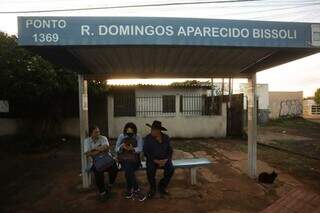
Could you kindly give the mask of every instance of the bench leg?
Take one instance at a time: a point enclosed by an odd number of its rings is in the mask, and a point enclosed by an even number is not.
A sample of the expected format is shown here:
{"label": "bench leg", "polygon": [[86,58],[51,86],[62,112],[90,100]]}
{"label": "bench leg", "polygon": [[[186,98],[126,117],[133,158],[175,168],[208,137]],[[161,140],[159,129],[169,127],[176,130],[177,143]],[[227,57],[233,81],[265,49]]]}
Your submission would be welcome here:
{"label": "bench leg", "polygon": [[195,166],[194,168],[190,168],[190,173],[191,181],[191,185],[196,185],[197,183],[197,169]]}

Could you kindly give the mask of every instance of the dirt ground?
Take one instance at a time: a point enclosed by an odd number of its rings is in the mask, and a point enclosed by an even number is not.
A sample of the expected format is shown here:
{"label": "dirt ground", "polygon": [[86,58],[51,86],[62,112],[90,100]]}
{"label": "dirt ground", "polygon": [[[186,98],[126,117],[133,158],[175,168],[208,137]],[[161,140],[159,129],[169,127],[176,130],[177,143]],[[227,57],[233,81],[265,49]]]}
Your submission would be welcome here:
{"label": "dirt ground", "polygon": [[[189,172],[178,168],[169,187],[170,197],[165,199],[157,198],[141,203],[137,201],[127,200],[122,196],[125,185],[123,174],[121,172],[113,189],[113,198],[105,203],[97,202],[96,189],[82,190],[81,186],[79,146],[76,141],[69,141],[65,142],[55,149],[40,153],[22,153],[8,152],[1,149],[0,165],[2,169],[0,180],[0,212],[102,212],[106,211],[111,212],[185,212],[259,212],[268,206],[281,196],[293,188],[302,187],[320,193],[320,161],[310,159],[278,150],[258,146],[258,172],[275,170],[280,174],[274,185],[261,185],[255,180],[251,179],[245,174],[247,162],[246,157],[246,141],[233,139],[195,139],[191,140],[173,140],[173,145],[175,149],[174,158],[207,157],[213,161],[213,165],[198,170],[198,183],[195,187],[189,184]],[[291,127],[281,130],[277,123],[272,126],[261,127],[260,136],[268,138],[272,131],[285,131],[291,137],[297,136],[311,138],[306,141],[316,141],[318,125],[311,134],[305,135]],[[146,192],[148,188],[145,172],[141,171],[138,175],[142,187]],[[298,140],[305,141],[303,137]]]}

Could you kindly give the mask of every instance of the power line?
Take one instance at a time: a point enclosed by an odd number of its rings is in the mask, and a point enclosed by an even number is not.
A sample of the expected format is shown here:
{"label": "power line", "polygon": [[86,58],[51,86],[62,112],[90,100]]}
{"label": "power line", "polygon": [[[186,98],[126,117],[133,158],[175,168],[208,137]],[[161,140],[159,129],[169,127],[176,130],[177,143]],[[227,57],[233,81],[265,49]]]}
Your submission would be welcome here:
{"label": "power line", "polygon": [[[256,19],[271,17],[269,16],[276,17],[285,17],[283,16],[292,14],[292,12],[290,13],[291,12],[288,12],[280,14],[274,15],[276,14],[271,14],[268,16],[269,15],[257,16],[251,18],[258,18]],[[316,6],[320,6],[320,3],[316,3],[318,4],[308,5],[296,7],[286,8],[279,9],[281,8],[277,9],[274,9],[272,12],[279,10],[281,11],[282,10],[294,9],[296,8],[307,9],[304,7]],[[266,11],[258,11],[261,12],[270,12],[268,11],[264,10]],[[296,12],[295,10],[294,12]]]}
{"label": "power line", "polygon": [[[106,7],[108,6],[86,8],[70,9],[50,10],[28,11],[3,11],[5,12],[0,11],[0,14],[5,14],[26,13],[37,13],[58,12],[62,12],[84,10],[92,10],[99,9],[103,10],[108,9],[134,8],[141,7],[141,8],[146,7],[160,7],[164,6],[185,5],[200,5],[209,4],[232,3],[251,2],[264,1],[263,5],[267,6],[265,5],[272,6],[264,3],[271,3],[270,1],[264,0],[225,0],[223,1],[207,1],[187,2],[163,3],[151,4],[129,5],[116,6]],[[304,3],[298,2],[295,6],[276,8],[272,9],[249,11],[245,11],[237,13],[226,13],[224,14],[228,16],[237,15],[247,15],[255,13],[262,13],[267,12],[282,11],[290,9],[299,8],[303,9],[305,7],[315,6],[319,6],[320,2],[319,0],[310,0],[308,1],[304,1]],[[245,7],[250,5],[233,5],[235,7]],[[232,6],[229,4],[224,4],[223,8],[224,7],[228,6],[228,7]],[[254,18],[260,18],[265,17],[267,16],[259,16]],[[281,3],[283,3],[282,0]],[[221,5],[217,6],[218,7]]]}
{"label": "power line", "polygon": [[270,9],[263,10],[249,11],[238,13],[230,13],[225,15],[241,15],[246,14],[259,13],[270,12],[286,10],[298,8],[308,7],[312,6],[316,6],[320,4],[320,3],[311,3],[313,4],[297,5],[298,6],[285,7]]}
{"label": "power line", "polygon": [[[261,0],[258,2],[262,1],[264,2],[263,5],[264,7],[266,4],[267,3],[271,3],[269,4],[275,6],[275,3],[276,1],[277,5],[282,5],[280,4],[288,5],[292,4],[297,5],[307,3],[319,3],[320,1],[320,0],[314,0],[294,1],[284,0],[280,1],[276,0],[274,3],[272,0]],[[0,0],[0,1],[2,5],[7,4],[12,4],[10,3],[17,4],[29,4],[34,3],[38,4],[43,3],[43,0],[20,0],[16,1],[12,0],[8,0],[7,2],[3,0]],[[243,1],[227,0],[220,0],[216,1],[210,1],[213,3],[230,3],[239,2],[241,3]],[[55,3],[62,2],[66,3],[66,0],[53,0],[52,1],[48,1],[44,2],[47,4],[50,3]],[[68,4],[70,2],[75,2],[79,3],[79,0],[68,0]],[[191,2],[186,1],[188,2],[177,2],[183,4],[187,4]],[[240,5],[223,5],[226,6],[233,6],[231,7],[238,6],[242,6]],[[142,4],[140,5],[144,5],[146,1],[145,2],[141,2]],[[198,1],[206,3],[208,1]],[[247,6],[256,6],[254,5],[244,5]],[[157,2],[153,4],[161,4]],[[171,3],[166,3],[168,4],[170,4]],[[161,3],[164,4],[166,4],[165,3]],[[100,2],[95,2],[98,3]],[[140,2],[135,2],[138,3]],[[139,5],[141,4],[136,4]],[[105,6],[100,6],[103,7]]]}
{"label": "power line", "polygon": [[[209,1],[187,2],[166,3],[159,4],[161,3],[151,4],[126,5],[114,6],[100,6],[84,8],[61,9],[45,10],[11,11],[0,11],[0,14],[4,14],[33,13],[41,13],[60,12],[88,10],[93,10],[120,9],[124,8],[147,7],[153,7],[183,5],[191,5],[217,4],[224,3],[224,5],[218,5],[214,7],[219,9],[219,6],[223,8],[231,8],[229,7],[237,8],[241,8],[246,7],[244,8],[258,7],[262,5],[257,5],[251,4],[233,5],[227,4],[227,3],[258,2],[264,1],[263,7],[274,7],[278,6],[282,7],[283,6],[296,5],[292,8],[303,6],[307,4],[320,3],[320,0],[312,0],[300,2],[294,1],[282,1],[276,3],[282,3],[275,5],[272,1],[264,0],[225,0],[223,1]],[[20,3],[36,2],[36,0],[32,1],[25,0]],[[247,12],[235,13],[238,14],[242,14]],[[268,10],[263,10],[269,12],[269,8]],[[255,12],[261,12],[259,11],[252,11]],[[54,1],[50,3],[55,3]],[[17,0],[16,3],[19,3]],[[12,3],[12,1],[9,2]]]}
{"label": "power line", "polygon": [[107,6],[97,7],[77,8],[62,9],[42,10],[37,10],[17,11],[0,11],[0,14],[10,14],[29,13],[41,13],[62,12],[83,11],[92,10],[96,10],[117,9],[131,8],[150,7],[155,7],[170,6],[189,5],[210,4],[214,4],[233,3],[244,2],[248,2],[263,1],[261,0],[224,0],[220,1],[205,1],[185,2],[164,3],[150,4],[129,5],[115,6]]}

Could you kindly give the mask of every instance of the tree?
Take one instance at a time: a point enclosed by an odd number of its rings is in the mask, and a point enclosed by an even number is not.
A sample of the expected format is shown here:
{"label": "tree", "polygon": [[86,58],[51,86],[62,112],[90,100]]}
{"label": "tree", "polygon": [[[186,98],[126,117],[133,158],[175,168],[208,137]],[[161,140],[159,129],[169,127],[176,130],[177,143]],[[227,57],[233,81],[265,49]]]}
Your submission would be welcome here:
{"label": "tree", "polygon": [[[59,130],[59,126],[63,116],[63,108],[66,102],[70,99],[77,101],[77,74],[71,70],[67,70],[50,63],[41,57],[17,45],[17,38],[14,36],[10,36],[0,31],[0,100],[9,100],[10,108],[14,109],[14,116],[31,122],[25,131],[40,139],[54,137]],[[100,82],[90,82],[89,87],[97,93],[103,91],[105,85]]]}
{"label": "tree", "polygon": [[314,97],[316,104],[320,105],[320,89],[319,87],[316,91],[314,96],[316,97]]}

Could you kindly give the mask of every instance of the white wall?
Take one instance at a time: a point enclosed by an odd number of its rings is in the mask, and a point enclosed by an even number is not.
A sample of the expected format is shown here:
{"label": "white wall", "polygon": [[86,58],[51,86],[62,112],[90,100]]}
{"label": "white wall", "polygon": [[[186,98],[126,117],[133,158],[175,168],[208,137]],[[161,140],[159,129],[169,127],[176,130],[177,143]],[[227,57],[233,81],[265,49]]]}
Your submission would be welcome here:
{"label": "white wall", "polygon": [[[112,122],[112,126],[110,126],[109,131],[109,137],[116,138],[122,131],[125,123],[129,122],[133,122],[137,125],[139,133],[144,136],[150,132],[150,128],[145,125],[147,123],[151,124],[154,120],[158,120],[162,122],[163,126],[168,129],[167,135],[168,134],[172,137],[194,138],[201,137],[205,138],[210,137],[226,137],[226,123],[225,114],[222,116],[215,116],[175,117],[138,117],[115,117]],[[225,105],[224,107],[224,114],[225,112]]]}
{"label": "white wall", "polygon": [[[257,84],[256,87],[256,94],[258,98],[259,108],[260,109],[265,110],[269,109],[269,97],[268,84]],[[248,89],[248,85],[247,83],[243,83],[241,84],[240,85],[240,92],[244,94],[244,109],[246,109],[247,100],[246,98]]]}
{"label": "white wall", "polygon": [[[147,123],[151,124],[154,120],[158,120],[162,122],[164,127],[168,129],[168,134],[172,137],[194,138],[197,137],[226,137],[226,106],[223,102],[222,109],[222,115],[216,116],[184,116],[178,112],[180,110],[176,110],[176,115],[164,115],[153,117],[146,116],[134,117],[113,117],[113,97],[109,95],[108,100],[108,115],[109,138],[115,138],[122,132],[124,125],[128,122],[133,122],[137,125],[139,133],[144,136],[150,132],[150,128],[145,125]],[[145,92],[141,90],[137,91],[136,95],[137,97],[142,96],[151,95],[149,96],[161,95],[176,94],[174,95],[184,94],[184,95],[188,93],[188,91],[184,89],[180,91],[176,90],[165,91],[153,89]],[[176,98],[176,109],[179,109],[179,98]]]}
{"label": "white wall", "polygon": [[281,91],[277,92],[275,91],[273,92],[269,92],[270,113],[270,118],[274,119],[278,118],[281,113],[280,114],[281,104],[282,102],[288,100],[296,100],[302,103],[303,99],[303,91],[289,92]]}

